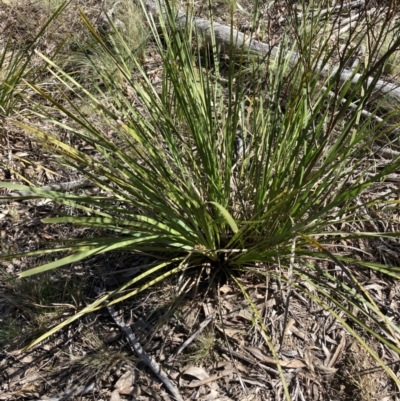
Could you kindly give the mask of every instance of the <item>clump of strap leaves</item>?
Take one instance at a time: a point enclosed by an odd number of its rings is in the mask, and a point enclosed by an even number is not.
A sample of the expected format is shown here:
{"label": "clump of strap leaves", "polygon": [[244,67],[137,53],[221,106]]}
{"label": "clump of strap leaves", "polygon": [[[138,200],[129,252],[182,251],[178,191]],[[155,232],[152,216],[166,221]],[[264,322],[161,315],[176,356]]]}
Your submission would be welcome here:
{"label": "clump of strap leaves", "polygon": [[[182,272],[200,273],[206,265],[213,280],[223,277],[238,287],[253,307],[255,324],[264,334],[273,357],[278,358],[263,318],[241,284],[240,277],[250,273],[254,279],[277,278],[287,289],[287,306],[290,302],[290,290],[295,289],[327,311],[366,349],[396,383],[400,383],[394,373],[367,344],[363,335],[372,336],[395,352],[400,354],[399,328],[383,311],[353,273],[358,269],[367,269],[395,280],[399,279],[399,267],[367,261],[343,251],[375,238],[391,240],[397,234],[376,232],[374,224],[360,224],[377,215],[376,210],[385,210],[380,215],[390,220],[397,201],[391,192],[374,192],[371,188],[399,169],[400,160],[397,156],[384,165],[371,162],[374,149],[390,144],[395,130],[392,122],[395,115],[383,107],[397,94],[394,86],[382,86],[381,75],[387,62],[400,45],[399,26],[392,23],[394,12],[364,14],[365,24],[335,38],[334,19],[316,7],[304,8],[300,14],[288,9],[286,38],[275,48],[251,46],[235,31],[212,22],[205,28],[195,19],[177,13],[167,4],[142,8],[153,40],[162,61],[162,84],[155,88],[138,58],[125,62],[112,51],[112,37],[103,38],[82,14],[82,18],[96,43],[114,64],[113,74],[99,68],[99,86],[88,89],[54,62],[43,57],[60,88],[57,96],[32,83],[31,88],[65,116],[62,120],[54,116],[53,111],[36,105],[36,116],[65,130],[96,151],[85,154],[51,133],[22,122],[17,123],[103,192],[101,196],[78,195],[5,183],[0,186],[24,192],[20,199],[46,198],[81,211],[77,214],[44,219],[49,224],[65,223],[103,230],[107,236],[79,238],[25,254],[32,257],[43,253],[71,253],[47,264],[20,273],[20,278],[49,271],[102,253],[120,251],[162,254],[164,259],[82,309],[35,340],[31,345],[37,344],[85,314],[114,305]],[[82,112],[78,103],[81,98],[90,99],[97,117],[96,123]],[[367,43],[369,49],[362,63],[348,67],[357,49]],[[219,63],[222,51],[227,53],[223,70]],[[335,268],[329,270],[323,262],[328,260]],[[388,27],[394,40],[387,43]],[[134,61],[135,74],[127,67]],[[291,398],[285,385],[286,398]],[[113,131],[113,139],[105,133]]]}

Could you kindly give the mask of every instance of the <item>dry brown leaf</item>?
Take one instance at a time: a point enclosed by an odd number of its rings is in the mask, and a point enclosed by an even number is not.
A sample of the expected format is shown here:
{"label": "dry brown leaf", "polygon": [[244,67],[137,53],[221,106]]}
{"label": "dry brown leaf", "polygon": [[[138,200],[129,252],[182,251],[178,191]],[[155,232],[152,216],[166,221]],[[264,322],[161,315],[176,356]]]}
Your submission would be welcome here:
{"label": "dry brown leaf", "polygon": [[32,384],[24,386],[22,388],[18,390],[18,393],[22,393],[20,394],[26,393],[30,393],[36,391],[37,387],[35,384]]}
{"label": "dry brown leaf", "polygon": [[252,313],[248,310],[243,309],[238,313],[238,317],[239,316],[248,321],[252,321],[253,317]]}
{"label": "dry brown leaf", "polygon": [[304,359],[306,363],[308,368],[313,372],[314,372],[314,365],[313,361],[315,360],[315,357],[312,351],[315,350],[319,350],[319,348],[315,346],[309,346],[304,349]]}
{"label": "dry brown leaf", "polygon": [[328,364],[331,358],[331,354],[328,348],[323,344],[322,345],[322,349],[326,357],[324,361],[324,365],[328,366]]}
{"label": "dry brown leaf", "polygon": [[248,394],[250,395],[245,396],[240,400],[242,401],[254,401],[256,399],[256,395],[252,394]]}
{"label": "dry brown leaf", "polygon": [[117,389],[117,390],[119,394],[128,395],[132,394],[134,387],[132,386],[128,386],[130,387],[125,387]]}
{"label": "dry brown leaf", "polygon": [[[276,365],[277,363],[274,358],[264,355],[261,350],[255,347],[246,347],[246,351],[247,350],[260,360],[266,363]],[[286,368],[294,368],[292,369],[302,368],[306,366],[304,363],[299,360],[294,359],[289,361],[281,360],[278,361],[281,367]]]}
{"label": "dry brown leaf", "polygon": [[203,310],[205,315],[207,316],[212,314],[215,313],[215,310],[212,304],[210,303],[203,303]]}
{"label": "dry brown leaf", "polygon": [[266,303],[265,301],[265,307],[268,308],[266,309],[271,308],[276,305],[276,299],[274,298],[269,299]]}
{"label": "dry brown leaf", "polygon": [[206,395],[201,397],[200,399],[206,401],[211,400],[215,400],[219,395],[218,391],[212,390]]}
{"label": "dry brown leaf", "polygon": [[104,334],[104,341],[109,344],[117,340],[121,337],[121,333],[117,331],[111,331],[108,333]]}
{"label": "dry brown leaf", "polygon": [[323,365],[320,363],[314,363],[314,366],[321,372],[327,374],[332,374],[336,373],[338,369],[330,367],[327,367]]}
{"label": "dry brown leaf", "polygon": [[227,335],[228,337],[232,338],[236,337],[237,340],[239,334],[244,333],[240,330],[234,329],[227,327],[222,328],[217,325],[214,326],[222,333]]}
{"label": "dry brown leaf", "polygon": [[260,360],[264,361],[265,356],[259,348],[253,347],[246,347],[246,351],[247,350],[253,355]]}
{"label": "dry brown leaf", "polygon": [[188,387],[192,388],[199,387],[203,385],[208,384],[224,376],[231,375],[234,373],[234,369],[232,368],[230,368],[223,371],[218,374],[210,376],[207,378],[203,380],[196,381],[189,384],[188,383]]}
{"label": "dry brown leaf", "polygon": [[114,388],[118,390],[123,388],[130,387],[132,386],[134,379],[133,372],[128,370],[128,371],[123,374],[117,381],[114,386]]}
{"label": "dry brown leaf", "polygon": [[224,294],[228,293],[232,291],[232,288],[226,284],[224,285],[221,287],[220,286],[220,291]]}
{"label": "dry brown leaf", "polygon": [[312,388],[313,395],[313,399],[317,400],[320,399],[320,394],[319,389],[317,384],[313,383]]}
{"label": "dry brown leaf", "polygon": [[202,368],[193,366],[191,366],[188,368],[183,372],[182,371],[182,375],[187,375],[192,376],[200,380],[203,380],[208,378],[209,376],[207,372]]}
{"label": "dry brown leaf", "polygon": [[110,400],[111,401],[120,401],[120,397],[118,391],[119,390],[114,390],[111,395]]}
{"label": "dry brown leaf", "polygon": [[193,309],[190,305],[184,309],[184,320],[185,324],[190,330],[194,327],[198,320],[198,312],[194,307]]}
{"label": "dry brown leaf", "polygon": [[284,335],[286,335],[291,334],[291,330],[295,323],[295,320],[291,318],[288,322],[285,329]]}
{"label": "dry brown leaf", "polygon": [[247,367],[240,363],[241,362],[236,361],[233,363],[230,361],[219,361],[215,363],[214,368],[219,369],[223,368],[226,369],[234,367],[238,370],[245,373],[248,373],[248,371]]}
{"label": "dry brown leaf", "polygon": [[[299,360],[293,359],[294,360],[286,361],[280,360],[279,362],[282,367],[285,368],[297,369],[306,367],[306,366],[303,362]],[[265,362],[267,362],[266,360]]]}
{"label": "dry brown leaf", "polygon": [[[31,374],[29,371],[30,370],[27,370],[24,377],[23,378],[19,380],[19,385],[21,386],[25,385],[29,383],[36,382],[41,381],[39,380],[43,377],[40,374],[32,372]],[[37,369],[36,370],[37,372]]]}
{"label": "dry brown leaf", "polygon": [[295,326],[293,325],[290,330],[291,332],[303,340],[306,340],[306,335],[300,330]]}
{"label": "dry brown leaf", "polygon": [[332,368],[338,359],[341,353],[344,349],[346,344],[346,339],[344,331],[342,334],[341,340],[334,354],[327,365],[328,367]]}
{"label": "dry brown leaf", "polygon": [[233,399],[226,396],[224,396],[219,398],[218,398],[213,401],[234,401]]}
{"label": "dry brown leaf", "polygon": [[222,303],[223,308],[228,312],[230,312],[234,310],[235,309],[234,305],[230,302],[228,300],[224,299]]}
{"label": "dry brown leaf", "polygon": [[[240,377],[240,381],[242,381],[249,384],[256,386],[260,388],[266,388],[266,385],[258,380],[252,377],[248,377],[242,376]],[[236,377],[232,380],[239,381],[239,378],[237,377]]]}

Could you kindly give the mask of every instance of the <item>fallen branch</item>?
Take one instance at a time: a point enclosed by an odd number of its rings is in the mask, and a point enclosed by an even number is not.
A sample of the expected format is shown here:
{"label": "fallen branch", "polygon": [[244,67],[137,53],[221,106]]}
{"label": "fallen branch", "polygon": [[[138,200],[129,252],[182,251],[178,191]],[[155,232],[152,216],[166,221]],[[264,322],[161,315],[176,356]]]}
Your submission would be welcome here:
{"label": "fallen branch", "polygon": [[167,375],[155,361],[145,352],[136,338],[130,326],[126,325],[122,318],[119,317],[114,307],[110,306],[108,310],[115,322],[117,324],[127,337],[132,348],[145,364],[149,367],[168,389],[174,398],[178,401],[184,401],[175,385],[172,382]]}
{"label": "fallen branch", "polygon": [[[70,191],[74,189],[89,187],[92,187],[96,185],[90,180],[86,179],[79,179],[81,180],[76,180],[68,182],[59,183],[55,183],[44,186],[37,188],[41,190],[52,191]],[[26,191],[17,191],[10,193],[4,196],[11,197],[37,196],[36,194],[28,190]]]}
{"label": "fallen branch", "polygon": [[[204,39],[207,43],[212,44],[214,31],[215,41],[223,52],[237,52],[242,53],[246,52],[264,57],[268,56],[272,59],[276,58],[279,54],[280,50],[278,46],[272,47],[262,42],[255,40],[239,31],[228,26],[206,20],[198,17],[194,17],[178,11],[175,20],[176,26],[180,29],[185,29],[190,21],[196,30]],[[400,90],[399,86],[379,79],[375,84],[374,91],[388,96],[391,100],[400,102]],[[339,78],[342,83],[351,81],[354,85],[363,78],[363,75],[348,69],[341,69]],[[150,0],[144,0],[144,4],[148,12],[157,20],[160,14],[158,5]],[[319,69],[319,74],[323,77],[332,76],[339,71],[339,67],[325,65]],[[300,54],[293,52],[289,52],[291,64],[297,63],[300,59]],[[166,24],[168,20],[166,11],[162,9],[163,18]],[[367,80],[367,85],[373,84],[374,78],[370,76]],[[397,40],[400,45],[400,38]]]}

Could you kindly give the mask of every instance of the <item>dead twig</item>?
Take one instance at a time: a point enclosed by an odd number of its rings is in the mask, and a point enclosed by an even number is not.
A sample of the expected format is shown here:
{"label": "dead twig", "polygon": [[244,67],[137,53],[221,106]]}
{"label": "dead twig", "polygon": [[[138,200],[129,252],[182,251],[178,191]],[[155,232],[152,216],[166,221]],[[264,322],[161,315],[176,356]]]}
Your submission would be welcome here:
{"label": "dead twig", "polygon": [[130,326],[126,325],[122,318],[118,316],[118,315],[114,307],[111,306],[107,308],[110,314],[115,322],[120,328],[124,333],[129,341],[131,347],[141,359],[155,374],[166,387],[177,401],[184,401],[180,394],[176,386],[172,382],[167,375],[155,361],[145,352],[136,338]]}
{"label": "dead twig", "polygon": [[[38,188],[38,189],[46,191],[70,191],[76,189],[95,186],[95,185],[91,180],[85,179],[79,179],[81,180],[76,180],[68,182],[59,183],[55,183],[43,186]],[[12,193],[5,195],[7,197],[35,196],[36,195],[32,192],[28,190],[26,191],[16,191]]]}

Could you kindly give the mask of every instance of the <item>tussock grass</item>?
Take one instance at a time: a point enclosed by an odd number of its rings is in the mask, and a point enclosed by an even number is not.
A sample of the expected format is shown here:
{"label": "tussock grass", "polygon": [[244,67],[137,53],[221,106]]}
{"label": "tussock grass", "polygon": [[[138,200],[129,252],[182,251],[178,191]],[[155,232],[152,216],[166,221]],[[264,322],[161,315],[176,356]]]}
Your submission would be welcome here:
{"label": "tussock grass", "polygon": [[103,77],[112,77],[116,80],[123,81],[124,79],[115,63],[117,58],[119,64],[125,65],[127,70],[133,70],[134,66],[134,58],[141,59],[146,42],[146,37],[141,10],[134,2],[116,2],[106,1],[102,6],[102,11],[98,18],[98,25],[104,41],[111,53],[104,52],[103,48],[88,32],[80,38],[76,38],[73,45],[77,51],[68,56],[63,67],[67,71],[79,81],[86,84],[99,85],[105,84]]}
{"label": "tussock grass", "polygon": [[202,332],[185,354],[185,358],[194,363],[201,363],[202,365],[206,365],[208,361],[212,361],[213,357],[213,350],[215,346],[216,337],[212,329],[207,329],[203,332]]}
{"label": "tussock grass", "polygon": [[81,336],[82,344],[80,351],[81,355],[70,355],[70,360],[65,362],[66,366],[59,371],[63,372],[66,370],[74,371],[80,383],[85,384],[94,380],[98,381],[105,380],[112,374],[122,367],[128,367],[133,370],[136,362],[134,358],[123,351],[111,347],[107,344],[92,330],[88,329],[83,331]]}
{"label": "tussock grass", "polygon": [[[10,349],[16,346],[16,340],[20,346],[31,338],[43,333],[51,322],[57,322],[64,313],[81,307],[87,287],[87,277],[71,276],[61,271],[56,274],[46,274],[29,278],[26,280],[16,281],[12,275],[6,273],[2,270],[0,276],[0,280],[2,283],[2,298],[4,302],[10,305],[11,313],[9,317],[0,322],[3,325],[4,333],[13,332],[15,336],[9,336],[7,344],[3,343],[4,347]],[[15,311],[19,311],[18,318],[12,318]]]}
{"label": "tussock grass", "polygon": [[[0,349],[5,349],[11,345],[12,343],[14,346],[16,341],[21,335],[21,327],[14,318],[9,317],[1,321],[0,330]],[[16,344],[18,346],[22,344]]]}

